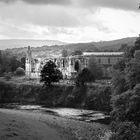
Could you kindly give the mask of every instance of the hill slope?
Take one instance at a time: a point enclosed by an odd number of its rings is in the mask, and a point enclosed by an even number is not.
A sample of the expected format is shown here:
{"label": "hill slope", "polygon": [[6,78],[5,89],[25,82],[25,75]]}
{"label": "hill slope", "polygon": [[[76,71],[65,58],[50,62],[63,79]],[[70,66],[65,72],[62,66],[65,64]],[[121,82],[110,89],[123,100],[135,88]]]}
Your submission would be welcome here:
{"label": "hill slope", "polygon": [[5,40],[0,40],[0,48],[1,50],[9,48],[20,48],[29,46],[36,47],[40,47],[45,45],[49,46],[56,45],[62,45],[67,44],[67,43],[55,40],[38,40],[24,39],[3,39]]}
{"label": "hill slope", "polygon": [[[37,44],[40,42],[34,40],[32,43],[30,42],[25,41],[26,45],[27,46],[29,45],[32,46],[32,51],[34,56],[37,57],[54,57],[61,56],[61,53],[63,49],[69,50],[67,51],[70,53],[74,51],[74,50],[89,51],[119,51],[120,47],[121,49],[122,44],[128,44],[128,46],[133,45],[136,39],[136,37],[133,37],[129,38],[125,38],[117,40],[109,41],[95,42],[83,43],[79,43],[67,44],[62,42],[56,41],[58,44],[59,45],[55,45],[49,46],[51,45],[47,45],[46,46],[47,42],[44,46],[40,47],[39,48]],[[22,48],[18,48],[8,49],[6,50],[8,51],[19,56],[20,53],[20,57],[24,55],[24,57],[27,51],[27,47]],[[21,43],[18,45],[24,44],[22,40]],[[12,39],[13,43],[15,42]],[[42,42],[45,43],[45,42],[46,41]],[[34,45],[31,44],[33,43]]]}
{"label": "hill slope", "polygon": [[105,50],[109,50],[118,51],[121,47],[122,44],[127,44],[129,46],[134,45],[134,41],[135,42],[137,37],[127,37],[129,38],[117,39],[119,40],[106,41],[98,42],[94,42],[94,45],[98,48],[104,51]]}

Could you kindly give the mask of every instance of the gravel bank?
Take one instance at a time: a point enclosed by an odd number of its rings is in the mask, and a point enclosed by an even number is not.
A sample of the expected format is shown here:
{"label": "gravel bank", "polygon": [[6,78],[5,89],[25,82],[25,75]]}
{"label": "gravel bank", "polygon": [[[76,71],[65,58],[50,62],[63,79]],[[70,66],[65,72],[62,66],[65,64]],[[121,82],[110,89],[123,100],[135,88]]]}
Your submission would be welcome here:
{"label": "gravel bank", "polygon": [[[27,140],[33,140],[31,139],[40,140],[46,140],[45,138],[47,137],[47,140],[97,140],[108,140],[110,135],[111,134],[108,126],[102,124],[96,123],[88,123],[80,121],[73,120],[48,114],[37,112],[22,111],[16,110],[4,109],[0,109],[0,127],[1,125],[0,132],[0,139],[3,140],[9,140],[3,138],[9,138],[7,135],[11,135],[10,140],[12,140],[11,137],[14,140],[25,140],[25,136]],[[7,130],[10,129],[11,131]],[[19,127],[20,129],[17,128]]]}

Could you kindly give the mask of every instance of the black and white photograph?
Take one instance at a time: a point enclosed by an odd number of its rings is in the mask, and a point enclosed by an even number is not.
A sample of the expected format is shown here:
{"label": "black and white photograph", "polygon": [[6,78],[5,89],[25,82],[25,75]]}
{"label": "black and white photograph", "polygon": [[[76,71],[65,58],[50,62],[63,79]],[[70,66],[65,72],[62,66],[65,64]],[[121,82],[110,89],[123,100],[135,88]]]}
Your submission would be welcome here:
{"label": "black and white photograph", "polygon": [[0,140],[140,140],[140,0],[0,0]]}

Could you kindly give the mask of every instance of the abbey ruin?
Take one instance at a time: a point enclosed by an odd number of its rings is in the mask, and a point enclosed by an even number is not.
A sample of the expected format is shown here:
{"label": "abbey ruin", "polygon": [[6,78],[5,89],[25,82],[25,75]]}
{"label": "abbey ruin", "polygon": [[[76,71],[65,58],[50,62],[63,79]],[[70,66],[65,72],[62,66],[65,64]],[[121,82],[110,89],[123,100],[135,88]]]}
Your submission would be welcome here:
{"label": "abbey ruin", "polygon": [[110,76],[110,72],[113,65],[117,63],[123,56],[124,53],[122,52],[85,52],[81,55],[72,56],[62,57],[47,57],[47,56],[44,58],[33,58],[32,56],[32,52],[30,47],[28,47],[27,55],[26,60],[26,77],[30,79],[39,79],[40,77],[40,72],[43,66],[47,61],[51,60],[55,63],[62,73],[63,74],[63,78],[70,79],[75,76],[75,75],[77,72],[75,69],[75,64],[78,63],[79,65],[80,70],[87,67],[88,65],[89,59],[92,57],[94,57],[95,61],[102,66],[105,78]]}

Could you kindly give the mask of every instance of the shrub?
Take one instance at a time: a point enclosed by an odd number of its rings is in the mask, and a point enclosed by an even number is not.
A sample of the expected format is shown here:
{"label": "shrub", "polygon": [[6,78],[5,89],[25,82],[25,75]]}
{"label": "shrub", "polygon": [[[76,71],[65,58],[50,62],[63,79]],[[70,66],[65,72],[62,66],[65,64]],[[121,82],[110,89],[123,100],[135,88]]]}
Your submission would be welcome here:
{"label": "shrub", "polygon": [[104,86],[100,87],[96,87],[96,89],[88,89],[87,98],[85,100],[85,107],[89,109],[91,109],[103,111],[109,112],[111,109],[110,101],[111,97],[111,88],[108,86]]}
{"label": "shrub", "polygon": [[9,74],[7,74],[3,77],[8,81],[11,79],[11,75]]}
{"label": "shrub", "polygon": [[89,82],[93,82],[95,79],[91,72],[86,68],[84,68],[78,75],[76,78],[76,85],[79,86],[84,86],[85,84],[85,83]]}
{"label": "shrub", "polygon": [[19,76],[24,76],[25,74],[25,72],[23,68],[19,67],[16,69],[16,75]]}
{"label": "shrub", "polygon": [[139,140],[140,139],[139,135],[140,137],[140,129],[132,122],[121,122],[118,124],[116,124],[117,126],[116,125],[117,129],[116,130],[112,135],[109,140]]}

